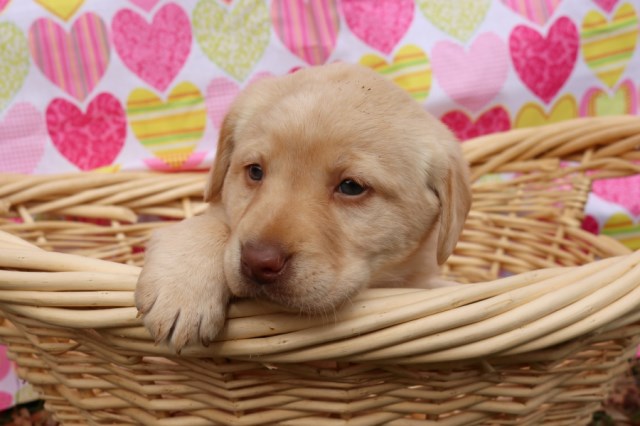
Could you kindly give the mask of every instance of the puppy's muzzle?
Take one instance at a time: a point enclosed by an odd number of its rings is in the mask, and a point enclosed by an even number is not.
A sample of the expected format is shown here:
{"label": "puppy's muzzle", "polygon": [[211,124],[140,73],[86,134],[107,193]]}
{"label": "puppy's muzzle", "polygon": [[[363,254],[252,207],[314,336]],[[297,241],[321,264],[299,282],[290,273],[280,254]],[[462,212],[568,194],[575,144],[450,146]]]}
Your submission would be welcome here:
{"label": "puppy's muzzle", "polygon": [[249,242],[242,245],[241,254],[241,269],[243,274],[252,281],[261,284],[271,284],[284,276],[288,268],[290,255],[280,246],[274,243],[260,242]]}

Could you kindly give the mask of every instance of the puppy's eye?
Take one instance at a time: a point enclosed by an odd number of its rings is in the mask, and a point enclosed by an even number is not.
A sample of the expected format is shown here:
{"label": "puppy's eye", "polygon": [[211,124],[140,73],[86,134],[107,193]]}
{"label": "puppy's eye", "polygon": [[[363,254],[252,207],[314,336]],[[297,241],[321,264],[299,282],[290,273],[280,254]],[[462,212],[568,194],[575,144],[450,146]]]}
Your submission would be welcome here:
{"label": "puppy's eye", "polygon": [[247,167],[247,172],[250,179],[256,181],[261,181],[263,177],[263,171],[260,165],[256,164],[252,164]]}
{"label": "puppy's eye", "polygon": [[356,196],[361,194],[367,189],[351,179],[345,179],[338,185],[337,190],[340,193],[349,196]]}

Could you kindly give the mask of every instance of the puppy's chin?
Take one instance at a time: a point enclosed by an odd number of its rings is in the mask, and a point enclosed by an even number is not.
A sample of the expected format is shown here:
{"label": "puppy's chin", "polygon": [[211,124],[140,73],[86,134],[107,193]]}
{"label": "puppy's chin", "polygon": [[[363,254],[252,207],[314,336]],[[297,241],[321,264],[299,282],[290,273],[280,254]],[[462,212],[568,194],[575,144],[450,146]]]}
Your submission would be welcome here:
{"label": "puppy's chin", "polygon": [[363,273],[366,269],[363,265],[359,265],[339,271],[332,271],[325,265],[318,263],[310,264],[309,260],[301,262],[305,265],[304,271],[291,264],[291,271],[284,277],[269,283],[259,283],[245,276],[241,271],[239,250],[228,250],[225,254],[225,274],[229,288],[234,296],[244,298],[253,298],[272,302],[289,311],[312,315],[322,315],[333,312],[352,298],[367,286],[370,276]]}

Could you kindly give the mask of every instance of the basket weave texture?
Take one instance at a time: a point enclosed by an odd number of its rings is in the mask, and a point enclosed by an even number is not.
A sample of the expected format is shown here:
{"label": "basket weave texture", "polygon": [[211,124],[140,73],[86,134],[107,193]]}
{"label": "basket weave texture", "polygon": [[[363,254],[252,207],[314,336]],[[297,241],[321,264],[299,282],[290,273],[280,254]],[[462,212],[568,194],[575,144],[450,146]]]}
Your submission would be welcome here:
{"label": "basket weave texture", "polygon": [[231,304],[226,330],[212,346],[187,348],[179,357],[163,345],[155,345],[143,326],[133,305],[133,293],[148,235],[156,228],[203,211],[204,174],[100,173],[57,176],[0,176],[0,336],[21,375],[39,389],[58,420],[65,424],[242,425],[282,424],[287,425],[585,425],[619,375],[624,373],[640,339],[640,252],[633,253],[609,237],[592,235],[579,228],[592,179],[640,174],[640,117],[610,117],[578,120],[477,138],[462,145],[474,175],[473,206],[460,243],[442,273],[467,285],[431,290],[399,289],[367,290],[349,305],[329,317],[309,318],[281,312],[277,307],[246,300]]}

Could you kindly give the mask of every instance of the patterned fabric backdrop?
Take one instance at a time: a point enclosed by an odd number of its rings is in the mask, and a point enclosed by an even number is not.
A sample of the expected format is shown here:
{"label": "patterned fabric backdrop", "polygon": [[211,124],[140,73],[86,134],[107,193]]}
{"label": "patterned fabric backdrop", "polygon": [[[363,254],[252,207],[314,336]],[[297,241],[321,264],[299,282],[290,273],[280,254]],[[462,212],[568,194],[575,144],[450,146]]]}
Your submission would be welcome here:
{"label": "patterned fabric backdrop", "polygon": [[[463,140],[478,135],[583,116],[637,113],[640,81],[640,55],[638,47],[640,0],[110,0],[0,0],[0,173],[46,173],[93,170],[150,169],[172,171],[210,166],[220,123],[231,101],[244,86],[264,76],[285,74],[303,67],[341,61],[364,64],[393,80],[450,127]],[[585,228],[614,235],[633,248],[640,248],[640,176],[597,182],[588,204]],[[0,409],[30,397],[12,373],[4,349],[0,347]]]}

